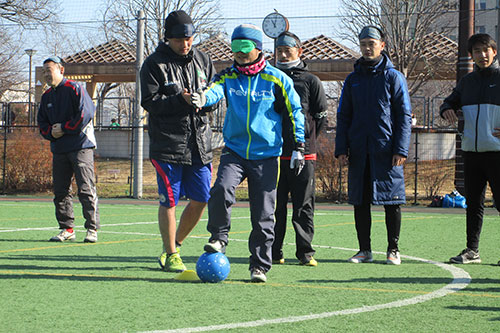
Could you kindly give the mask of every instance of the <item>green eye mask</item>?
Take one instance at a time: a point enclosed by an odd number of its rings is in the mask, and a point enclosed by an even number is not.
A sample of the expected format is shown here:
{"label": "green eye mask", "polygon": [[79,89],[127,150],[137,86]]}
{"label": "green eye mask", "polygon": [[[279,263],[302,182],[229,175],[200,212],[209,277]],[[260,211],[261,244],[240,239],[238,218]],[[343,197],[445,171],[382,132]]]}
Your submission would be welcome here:
{"label": "green eye mask", "polygon": [[231,42],[231,48],[234,53],[240,52],[244,53],[248,53],[252,51],[252,50],[256,48],[256,43],[250,40],[240,39],[236,39]]}

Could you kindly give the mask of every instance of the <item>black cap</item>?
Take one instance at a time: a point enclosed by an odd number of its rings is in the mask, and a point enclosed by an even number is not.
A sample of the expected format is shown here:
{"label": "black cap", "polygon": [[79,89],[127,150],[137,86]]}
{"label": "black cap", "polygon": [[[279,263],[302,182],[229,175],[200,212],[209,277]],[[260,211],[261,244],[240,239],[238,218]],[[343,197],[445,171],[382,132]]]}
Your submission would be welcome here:
{"label": "black cap", "polygon": [[165,33],[165,39],[170,38],[185,38],[193,36],[195,32],[194,27],[192,20],[188,14],[182,10],[180,10],[171,12],[165,20],[165,27],[164,25]]}

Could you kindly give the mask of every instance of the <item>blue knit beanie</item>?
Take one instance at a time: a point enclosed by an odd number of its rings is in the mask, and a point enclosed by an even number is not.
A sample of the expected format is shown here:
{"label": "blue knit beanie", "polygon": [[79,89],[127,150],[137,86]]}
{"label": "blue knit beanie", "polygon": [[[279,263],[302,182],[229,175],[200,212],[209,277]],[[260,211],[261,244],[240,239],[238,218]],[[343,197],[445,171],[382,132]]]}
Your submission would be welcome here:
{"label": "blue knit beanie", "polygon": [[262,44],[263,34],[261,30],[257,26],[249,24],[244,24],[237,26],[234,30],[232,34],[231,40],[240,39],[244,39],[254,41],[257,49],[262,50]]}

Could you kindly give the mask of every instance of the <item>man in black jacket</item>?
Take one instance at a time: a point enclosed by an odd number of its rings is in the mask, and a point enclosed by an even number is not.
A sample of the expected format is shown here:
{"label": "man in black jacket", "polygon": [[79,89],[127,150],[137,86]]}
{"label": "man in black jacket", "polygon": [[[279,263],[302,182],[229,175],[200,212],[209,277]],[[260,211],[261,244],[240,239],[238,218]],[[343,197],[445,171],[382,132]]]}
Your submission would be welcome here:
{"label": "man in black jacket", "polygon": [[475,64],[475,71],[464,76],[453,91],[444,101],[440,108],[442,117],[454,124],[458,119],[455,111],[461,109],[464,117],[464,128],[462,136],[462,148],[464,155],[464,170],[465,194],[467,206],[466,211],[467,247],[455,257],[450,258],[450,262],[459,264],[478,263],[482,262],[478,250],[480,234],[483,222],[485,190],[488,181],[496,203],[500,202],[500,69],[496,58],[497,52],[497,44],[488,34],[475,34],[468,39],[468,50]]}
{"label": "man in black jacket", "polygon": [[[148,124],[150,140],[150,158],[156,170],[160,202],[158,218],[164,249],[159,258],[160,266],[167,271],[182,271],[186,269],[179,254],[179,248],[184,240],[200,220],[209,197],[212,163],[211,132],[208,113],[213,109],[209,107],[198,109],[192,107],[188,102],[192,93],[205,87],[215,73],[215,69],[209,56],[192,47],[194,27],[191,19],[183,10],[171,12],[165,20],[165,42],[160,43],[154,53],[146,59],[141,69],[141,79],[142,105],[149,115]],[[181,216],[177,232],[175,209],[179,199],[183,195],[190,199]]]}
{"label": "man in black jacket", "polygon": [[314,226],[313,222],[315,198],[315,173],[317,142],[317,136],[327,123],[327,110],[328,106],[326,96],[321,82],[318,77],[308,72],[307,66],[300,58],[302,51],[302,45],[300,40],[294,33],[284,32],[277,38],[277,67],[291,77],[294,82],[294,87],[301,99],[302,112],[305,116],[305,161],[302,171],[290,168],[290,161],[294,146],[293,138],[286,133],[291,133],[290,128],[291,122],[284,122],[284,141],[280,167],[280,176],[277,189],[277,198],[275,214],[275,237],[272,250],[273,264],[284,264],[284,258],[282,248],[286,230],[288,194],[291,195],[293,207],[292,224],[294,228],[296,237],[296,256],[302,265],[311,266],[317,266],[317,262],[312,256],[316,253],[311,244],[314,233]]}

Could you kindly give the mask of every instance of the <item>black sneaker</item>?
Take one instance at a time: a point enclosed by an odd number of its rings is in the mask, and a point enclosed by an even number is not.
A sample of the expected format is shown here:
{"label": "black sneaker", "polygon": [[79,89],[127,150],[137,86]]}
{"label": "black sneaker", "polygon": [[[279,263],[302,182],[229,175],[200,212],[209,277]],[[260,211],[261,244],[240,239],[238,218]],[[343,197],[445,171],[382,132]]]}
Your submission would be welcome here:
{"label": "black sneaker", "polygon": [[268,280],[267,279],[265,272],[262,269],[255,267],[250,269],[251,275],[251,281],[254,282],[260,283],[264,283]]}
{"label": "black sneaker", "polygon": [[204,251],[212,253],[218,252],[225,253],[226,248],[226,244],[224,241],[218,240],[211,240],[213,241],[209,241],[209,243],[205,244],[204,249]]}
{"label": "black sneaker", "polygon": [[471,249],[467,248],[465,248],[460,254],[454,257],[450,258],[450,263],[460,264],[477,263],[481,263],[481,259],[479,255],[479,251],[475,251]]}

